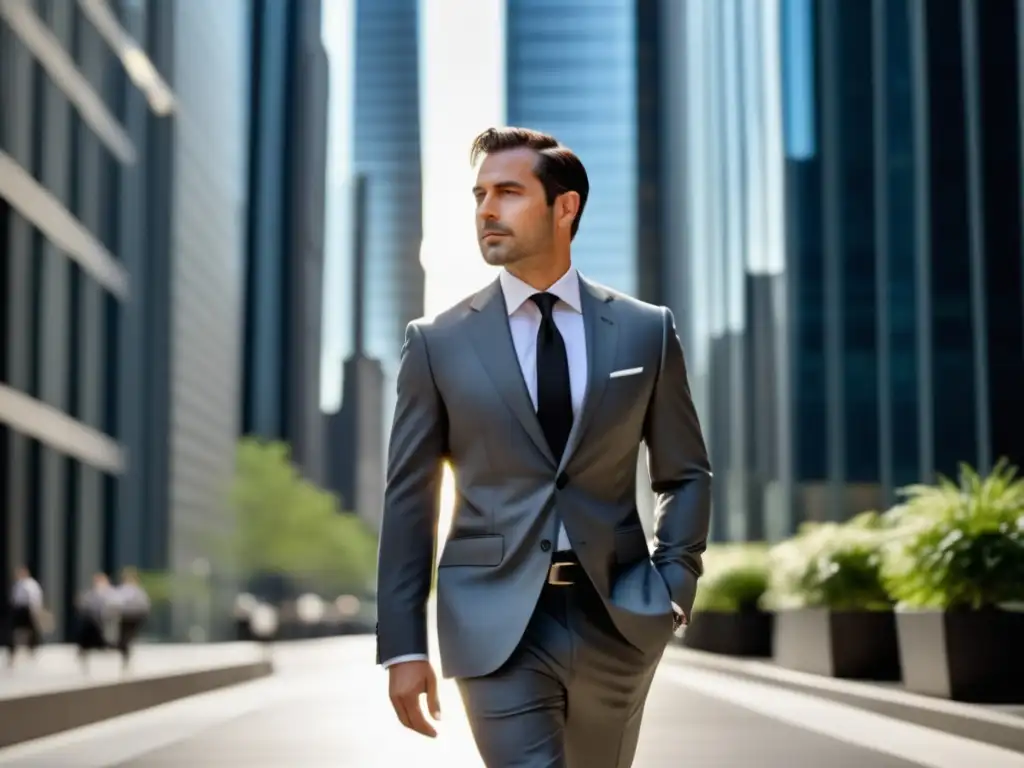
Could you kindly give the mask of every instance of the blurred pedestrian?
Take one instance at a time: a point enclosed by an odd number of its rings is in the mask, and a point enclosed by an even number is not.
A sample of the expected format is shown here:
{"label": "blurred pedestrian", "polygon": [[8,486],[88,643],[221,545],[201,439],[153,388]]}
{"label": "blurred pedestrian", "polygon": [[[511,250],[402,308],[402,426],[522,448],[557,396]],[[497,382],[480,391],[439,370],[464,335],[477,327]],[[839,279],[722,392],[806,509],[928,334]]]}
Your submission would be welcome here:
{"label": "blurred pedestrian", "polygon": [[140,582],[137,571],[133,568],[127,566],[122,572],[120,584],[116,589],[116,603],[118,614],[117,648],[122,657],[122,664],[126,669],[130,662],[131,651],[139,632],[148,618],[151,607],[150,598]]}
{"label": "blurred pedestrian", "polygon": [[10,616],[7,638],[8,664],[14,665],[19,639],[23,641],[30,654],[34,654],[40,642],[42,633],[43,591],[37,580],[33,578],[27,567],[21,566],[14,571],[14,582],[9,600]]}
{"label": "blurred pedestrian", "polygon": [[93,576],[92,587],[80,596],[77,606],[78,612],[77,643],[79,660],[83,669],[87,669],[90,654],[94,651],[106,650],[112,647],[116,636],[111,631],[112,622],[116,621],[117,615],[116,597],[106,573],[98,573]]}

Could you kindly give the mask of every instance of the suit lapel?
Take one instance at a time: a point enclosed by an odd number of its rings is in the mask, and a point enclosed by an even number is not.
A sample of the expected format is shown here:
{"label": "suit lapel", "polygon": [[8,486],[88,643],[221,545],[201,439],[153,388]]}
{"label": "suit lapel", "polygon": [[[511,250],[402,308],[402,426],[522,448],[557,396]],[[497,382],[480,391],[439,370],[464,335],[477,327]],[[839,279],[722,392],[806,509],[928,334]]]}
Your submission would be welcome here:
{"label": "suit lapel", "polygon": [[566,467],[580,444],[600,404],[615,362],[618,340],[618,330],[613,311],[613,296],[604,290],[580,277],[580,294],[585,328],[588,365],[588,381],[579,415],[574,422],[560,466],[560,470]]}
{"label": "suit lapel", "polygon": [[542,454],[554,465],[555,461],[541,428],[520,367],[509,327],[507,310],[499,281],[495,280],[492,284],[476,295],[470,305],[477,315],[471,324],[471,332],[474,348],[498,392]]}

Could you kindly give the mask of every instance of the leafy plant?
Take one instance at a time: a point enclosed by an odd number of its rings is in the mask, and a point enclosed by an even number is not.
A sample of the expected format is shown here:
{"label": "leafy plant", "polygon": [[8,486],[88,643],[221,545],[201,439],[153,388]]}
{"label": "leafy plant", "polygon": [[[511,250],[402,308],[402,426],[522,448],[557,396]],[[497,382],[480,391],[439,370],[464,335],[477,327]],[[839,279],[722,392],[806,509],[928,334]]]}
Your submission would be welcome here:
{"label": "leafy plant", "polygon": [[988,476],[982,477],[968,465],[961,465],[958,483],[942,477],[935,486],[915,485],[902,490],[906,500],[901,512],[907,534],[887,550],[883,568],[883,581],[899,604],[907,607],[949,609],[980,609],[1024,600],[1024,480],[1017,478],[1017,469],[1002,459]]}
{"label": "leafy plant", "polygon": [[767,546],[761,544],[723,544],[709,546],[704,555],[704,573],[700,579],[694,606],[695,611],[727,612],[732,613],[756,609],[759,601],[767,588],[768,578]]}
{"label": "leafy plant", "polygon": [[761,604],[772,610],[818,607],[840,610],[888,610],[893,603],[881,579],[882,551],[893,534],[885,519],[871,511],[858,516],[845,523],[805,524],[796,536],[773,547],[769,553],[770,574],[768,587]]}
{"label": "leafy plant", "polygon": [[168,605],[178,601],[186,602],[210,597],[211,585],[204,579],[190,573],[178,573],[163,571],[141,571],[137,574],[141,588],[145,590],[152,606]]}
{"label": "leafy plant", "polygon": [[173,574],[160,571],[141,571],[138,575],[140,585],[146,592],[152,604],[156,605],[169,602],[173,599],[174,593]]}
{"label": "leafy plant", "polygon": [[244,576],[259,574],[281,574],[330,591],[363,591],[372,577],[376,556],[376,537],[361,518],[341,511],[336,497],[302,478],[290,460],[290,453],[287,444],[245,438],[238,445],[236,475],[230,498],[236,514],[236,527],[219,545],[222,563]]}

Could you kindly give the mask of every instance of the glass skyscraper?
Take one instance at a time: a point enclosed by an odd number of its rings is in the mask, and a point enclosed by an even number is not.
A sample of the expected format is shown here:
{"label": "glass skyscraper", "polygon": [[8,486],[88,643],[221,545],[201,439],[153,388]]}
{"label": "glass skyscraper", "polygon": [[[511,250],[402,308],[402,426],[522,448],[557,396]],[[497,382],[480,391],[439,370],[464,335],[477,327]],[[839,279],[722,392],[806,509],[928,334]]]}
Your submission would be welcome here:
{"label": "glass skyscraper", "polygon": [[[365,353],[381,361],[388,376],[395,375],[407,323],[423,315],[424,301],[424,275],[420,259],[422,229],[419,82],[419,0],[357,0],[355,26],[354,122],[353,173],[365,177],[367,194],[365,215],[366,259],[363,286]],[[390,423],[390,408],[386,418]]]}
{"label": "glass skyscraper", "polygon": [[779,479],[787,473],[785,393],[788,386],[785,364],[784,220],[777,2],[755,2],[686,0],[662,5],[664,134],[663,143],[664,258],[661,300],[673,309],[687,356],[692,390],[703,420],[716,478],[714,486],[714,536],[761,537],[766,505],[786,506]]}
{"label": "glass skyscraper", "polygon": [[573,249],[574,262],[587,277],[633,295],[638,291],[638,198],[639,194],[637,0],[507,0],[506,12],[507,94],[507,123],[548,132],[575,151],[586,165],[591,185],[590,196]]}
{"label": "glass skyscraper", "polygon": [[197,5],[189,2],[18,0],[0,4],[0,592],[6,594],[12,566],[23,562],[37,575],[56,618],[57,637],[66,638],[74,615],[74,599],[96,571],[114,572],[128,563],[145,569],[190,568],[203,554],[202,543],[226,518],[222,491],[232,477],[240,382],[241,278],[244,255],[248,21],[244,3]]}
{"label": "glass skyscraper", "polygon": [[329,75],[327,56],[321,40],[321,3],[315,0],[299,3],[259,0],[252,4],[251,46],[252,91],[249,142],[249,197],[246,278],[245,384],[242,400],[242,429],[245,434],[289,442],[293,458],[308,479],[321,484],[326,477],[324,420],[320,408],[321,337],[324,258]]}
{"label": "glass skyscraper", "polygon": [[684,224],[666,228],[668,241],[684,246],[683,268],[662,265],[681,326],[716,471],[715,534],[719,539],[784,535],[803,519],[837,519],[892,503],[896,487],[955,473],[961,460],[987,470],[1000,456],[1024,463],[1021,398],[1024,375],[1024,262],[1021,244],[1021,43],[1016,3],[963,4],[954,0],[758,0],[687,1],[665,16],[665,34],[679,45],[664,92],[671,105],[668,123],[688,128],[668,138],[669,174],[686,179],[668,190]]}

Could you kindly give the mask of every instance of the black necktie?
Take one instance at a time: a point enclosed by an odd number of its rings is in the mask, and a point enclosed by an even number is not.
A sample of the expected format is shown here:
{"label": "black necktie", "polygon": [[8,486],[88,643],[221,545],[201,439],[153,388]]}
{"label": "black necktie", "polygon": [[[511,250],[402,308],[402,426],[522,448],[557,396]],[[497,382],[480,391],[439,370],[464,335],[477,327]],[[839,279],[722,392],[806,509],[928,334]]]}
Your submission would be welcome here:
{"label": "black necktie", "polygon": [[540,309],[542,317],[537,339],[536,363],[537,367],[537,411],[540,424],[556,461],[561,459],[573,424],[573,414],[568,360],[564,341],[553,320],[553,308],[558,299],[550,293],[536,293],[531,298]]}

